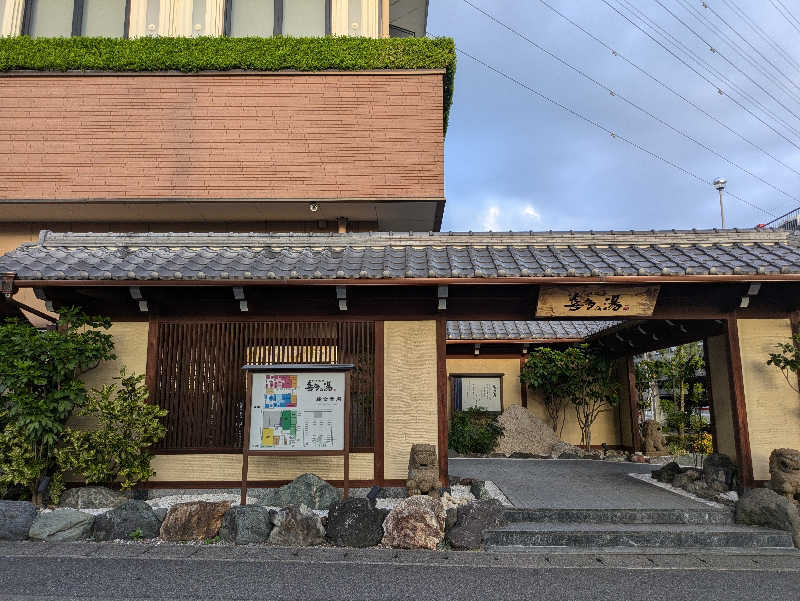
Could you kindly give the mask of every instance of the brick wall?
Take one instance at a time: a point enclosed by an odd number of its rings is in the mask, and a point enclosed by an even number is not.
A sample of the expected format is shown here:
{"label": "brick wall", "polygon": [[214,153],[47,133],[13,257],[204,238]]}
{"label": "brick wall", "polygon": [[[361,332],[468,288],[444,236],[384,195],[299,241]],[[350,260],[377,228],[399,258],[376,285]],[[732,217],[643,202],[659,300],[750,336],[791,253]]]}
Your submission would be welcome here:
{"label": "brick wall", "polygon": [[140,75],[111,75],[35,74],[0,78],[0,199],[209,198],[425,199],[443,197],[442,73],[397,71],[380,73]]}

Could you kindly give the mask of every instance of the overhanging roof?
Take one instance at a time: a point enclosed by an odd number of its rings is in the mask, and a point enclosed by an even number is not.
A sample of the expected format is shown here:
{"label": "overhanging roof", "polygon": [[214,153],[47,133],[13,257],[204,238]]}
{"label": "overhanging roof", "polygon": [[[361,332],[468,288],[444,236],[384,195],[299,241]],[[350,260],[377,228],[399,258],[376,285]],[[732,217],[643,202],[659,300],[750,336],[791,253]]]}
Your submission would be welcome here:
{"label": "overhanging roof", "polygon": [[461,320],[447,322],[447,338],[449,342],[467,341],[471,342],[482,341],[491,342],[502,341],[527,342],[564,340],[569,341],[581,341],[590,336],[596,334],[621,323],[620,321],[584,321],[556,320],[552,321],[540,320],[531,321],[491,320]]}
{"label": "overhanging roof", "polygon": [[126,233],[54,233],[44,229],[36,243],[26,243],[0,258],[0,272],[16,274],[17,281],[116,281],[167,282],[203,280],[222,283],[230,281],[363,280],[367,283],[383,280],[535,281],[629,278],[680,278],[708,281],[728,277],[800,279],[800,236],[790,231],[748,230],[589,232],[413,233],[378,232],[341,234]]}

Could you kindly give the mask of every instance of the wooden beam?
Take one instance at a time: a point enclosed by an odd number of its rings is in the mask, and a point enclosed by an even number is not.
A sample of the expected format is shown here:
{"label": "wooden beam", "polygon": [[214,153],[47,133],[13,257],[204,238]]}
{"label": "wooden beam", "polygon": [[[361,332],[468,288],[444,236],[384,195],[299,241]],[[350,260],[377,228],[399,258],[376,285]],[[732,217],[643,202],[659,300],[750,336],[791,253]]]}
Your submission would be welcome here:
{"label": "wooden beam", "polygon": [[733,408],[734,436],[741,482],[743,486],[748,487],[753,485],[754,477],[750,444],[746,403],[743,380],[741,354],[737,322],[735,314],[730,314],[727,320],[728,350],[728,363],[731,388],[733,396]]}

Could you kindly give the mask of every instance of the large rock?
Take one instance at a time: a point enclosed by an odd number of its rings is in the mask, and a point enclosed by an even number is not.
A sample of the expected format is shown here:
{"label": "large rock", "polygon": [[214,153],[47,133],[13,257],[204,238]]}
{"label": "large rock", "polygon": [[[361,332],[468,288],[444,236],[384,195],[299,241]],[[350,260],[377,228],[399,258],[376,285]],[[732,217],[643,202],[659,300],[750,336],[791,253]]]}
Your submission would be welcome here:
{"label": "large rock", "polygon": [[238,545],[261,543],[267,542],[272,528],[272,512],[267,508],[260,506],[249,505],[231,507],[224,515],[219,533],[220,539],[226,542],[231,542]]}
{"label": "large rock", "polygon": [[730,490],[736,490],[738,487],[738,468],[726,454],[714,453],[707,456],[703,463],[703,472],[705,483],[712,489],[721,492],[726,492]]}
{"label": "large rock", "polygon": [[490,492],[486,486],[486,482],[482,480],[476,480],[471,484],[470,491],[473,496],[479,500],[485,500],[493,498]]}
{"label": "large rock", "polygon": [[800,512],[795,504],[785,497],[770,489],[764,488],[746,490],[736,505],[735,516],[736,522],[751,525],[758,525],[792,532],[795,546],[800,548]]}
{"label": "large rock", "polygon": [[[497,424],[503,428],[503,433],[497,442],[494,451],[508,457],[515,453],[526,453],[551,456],[553,452],[553,447],[559,443],[564,444],[553,431],[551,427],[539,419],[526,408],[516,405],[512,405],[503,411],[497,419]],[[556,456],[567,449],[559,448]]]}
{"label": "large rock", "polygon": [[336,546],[367,547],[379,544],[383,536],[383,524],[388,512],[376,508],[367,498],[349,498],[349,499],[332,503],[329,508],[326,538]]}
{"label": "large rock", "polygon": [[309,546],[323,544],[325,535],[325,530],[322,525],[321,518],[304,505],[291,505],[273,514],[272,518],[273,528],[269,537],[269,542],[276,545],[289,546]]}
{"label": "large rock", "polygon": [[179,503],[171,506],[160,528],[160,536],[163,540],[176,542],[180,541],[212,539],[220,530],[224,514],[231,508],[231,501],[217,502],[195,501],[196,502]]}
{"label": "large rock", "polygon": [[40,513],[31,525],[28,535],[31,539],[52,542],[65,542],[81,540],[90,537],[95,517],[90,514],[71,509],[63,509],[54,511]]}
{"label": "large rock", "polygon": [[458,507],[456,523],[446,534],[446,539],[454,549],[464,550],[469,549],[478,549],[482,547],[484,538],[483,534],[486,529],[504,525],[505,523],[503,505],[496,499],[472,502]]}
{"label": "large rock", "polygon": [[684,472],[684,469],[675,462],[673,461],[668,463],[659,469],[655,470],[650,474],[652,478],[665,483],[673,483],[676,476]]}
{"label": "large rock", "polygon": [[769,469],[771,477],[769,486],[774,491],[784,496],[789,500],[800,505],[800,451],[786,448],[772,450],[769,460]]}
{"label": "large rock", "polygon": [[721,492],[715,488],[711,487],[705,482],[703,472],[697,469],[689,468],[675,475],[671,484],[676,487],[683,489],[690,493],[704,498],[713,499]]}
{"label": "large rock", "polygon": [[389,514],[384,523],[384,531],[383,544],[393,547],[413,549],[417,548],[436,549],[443,539],[446,520],[446,514],[439,500],[428,496],[412,496],[400,502]]}
{"label": "large rock", "polygon": [[120,492],[114,491],[106,487],[96,486],[88,486],[68,489],[62,495],[59,505],[63,507],[68,507],[78,509],[88,509],[115,508],[123,504],[129,500],[128,495]]}
{"label": "large rock", "polygon": [[0,540],[25,540],[37,514],[37,507],[28,501],[0,501]]}
{"label": "large rock", "polygon": [[146,502],[139,500],[131,500],[116,508],[96,517],[93,530],[94,538],[99,541],[118,540],[129,540],[134,532],[140,533],[142,539],[150,539],[158,537],[161,524],[161,520],[153,509]]}
{"label": "large rock", "polygon": [[341,499],[342,493],[337,489],[314,474],[307,473],[300,476],[290,483],[279,488],[268,491],[262,498],[262,504],[266,506],[279,507],[286,507],[290,505],[305,505],[312,509],[327,509],[330,504]]}

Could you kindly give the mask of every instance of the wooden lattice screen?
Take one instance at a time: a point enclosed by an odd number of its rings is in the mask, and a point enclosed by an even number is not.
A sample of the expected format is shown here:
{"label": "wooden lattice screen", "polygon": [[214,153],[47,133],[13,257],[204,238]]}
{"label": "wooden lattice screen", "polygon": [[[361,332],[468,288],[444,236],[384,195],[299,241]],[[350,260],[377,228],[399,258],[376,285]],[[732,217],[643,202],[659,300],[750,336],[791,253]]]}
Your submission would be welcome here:
{"label": "wooden lattice screen", "polygon": [[157,448],[170,451],[241,451],[244,419],[245,375],[241,368],[246,364],[287,363],[351,363],[355,366],[351,376],[351,450],[365,450],[373,446],[374,345],[375,322],[359,321],[297,322],[263,321],[170,322],[158,322],[156,354],[153,379],[153,401],[170,412],[165,419],[167,434]]}

